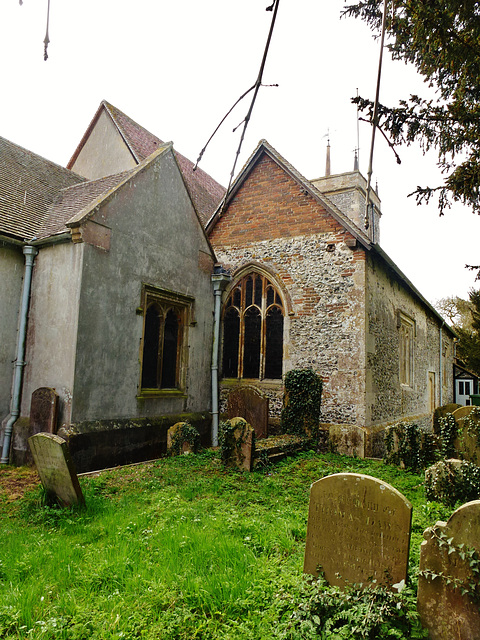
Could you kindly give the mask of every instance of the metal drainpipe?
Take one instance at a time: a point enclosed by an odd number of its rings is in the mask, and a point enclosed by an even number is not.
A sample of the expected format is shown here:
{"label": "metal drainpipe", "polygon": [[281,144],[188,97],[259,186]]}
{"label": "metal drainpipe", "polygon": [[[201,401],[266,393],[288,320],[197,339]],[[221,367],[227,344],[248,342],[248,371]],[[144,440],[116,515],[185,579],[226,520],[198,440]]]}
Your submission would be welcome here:
{"label": "metal drainpipe", "polygon": [[443,321],[439,331],[439,351],[440,349],[439,358],[440,369],[439,372],[439,407],[443,406],[443,370],[442,363],[443,339],[442,330],[445,323]]}
{"label": "metal drainpipe", "polygon": [[23,251],[25,258],[25,263],[24,278],[21,297],[21,303],[16,356],[14,367],[10,416],[6,424],[4,435],[2,454],[0,464],[5,465],[9,463],[9,455],[11,438],[14,424],[18,418],[20,411],[20,400],[23,369],[25,365],[24,361],[28,310],[31,285],[32,273],[34,261],[38,251],[35,247],[27,245],[23,247]]}
{"label": "metal drainpipe", "polygon": [[218,446],[219,403],[218,400],[218,374],[219,352],[220,324],[221,299],[222,293],[227,283],[231,280],[231,276],[219,265],[215,265],[212,280],[215,301],[214,312],[214,325],[212,355],[211,375],[212,387],[212,446]]}

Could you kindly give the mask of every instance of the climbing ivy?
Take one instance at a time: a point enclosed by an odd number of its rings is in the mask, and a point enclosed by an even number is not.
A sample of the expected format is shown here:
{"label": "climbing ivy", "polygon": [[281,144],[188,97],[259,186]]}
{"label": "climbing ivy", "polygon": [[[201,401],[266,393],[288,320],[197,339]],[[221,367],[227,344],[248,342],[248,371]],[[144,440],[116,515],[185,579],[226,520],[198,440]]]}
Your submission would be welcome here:
{"label": "climbing ivy", "polygon": [[308,436],[316,441],[318,439],[321,399],[323,383],[321,377],[311,369],[298,369],[287,372],[284,378],[284,395],[281,419],[283,433],[290,433]]}
{"label": "climbing ivy", "polygon": [[475,439],[478,447],[480,447],[480,407],[473,407],[471,411],[463,420],[463,429],[461,434],[466,433],[471,437]]}
{"label": "climbing ivy", "polygon": [[410,471],[417,471],[424,468],[436,460],[437,439],[435,435],[425,431],[415,424],[406,422],[401,422],[386,428],[385,433],[385,450],[384,461],[389,464],[401,466]]}
{"label": "climbing ivy", "polygon": [[455,450],[454,443],[458,433],[458,427],[455,418],[452,413],[448,413],[439,419],[439,421],[441,440],[441,457],[444,459],[450,458],[455,456]]}
{"label": "climbing ivy", "polygon": [[471,462],[463,461],[457,461],[443,460],[438,462],[427,470],[425,478],[425,493],[427,500],[434,500],[452,507],[458,502],[463,503],[480,498],[480,468]]}

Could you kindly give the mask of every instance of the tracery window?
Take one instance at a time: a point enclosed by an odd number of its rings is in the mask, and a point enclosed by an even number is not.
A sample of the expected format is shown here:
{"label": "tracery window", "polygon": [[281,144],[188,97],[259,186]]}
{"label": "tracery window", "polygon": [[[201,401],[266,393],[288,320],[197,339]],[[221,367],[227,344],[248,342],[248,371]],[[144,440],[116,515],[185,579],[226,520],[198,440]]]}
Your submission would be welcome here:
{"label": "tracery window", "polygon": [[277,290],[267,277],[257,272],[253,272],[241,278],[232,290],[224,307],[223,330],[223,377],[232,378],[278,379],[282,378],[284,312],[282,300]]}
{"label": "tracery window", "polygon": [[191,306],[193,300],[180,295],[156,289],[150,287],[144,291],[144,323],[142,357],[141,384],[142,392],[169,389],[181,390],[183,386],[185,362],[184,356],[185,333]]}

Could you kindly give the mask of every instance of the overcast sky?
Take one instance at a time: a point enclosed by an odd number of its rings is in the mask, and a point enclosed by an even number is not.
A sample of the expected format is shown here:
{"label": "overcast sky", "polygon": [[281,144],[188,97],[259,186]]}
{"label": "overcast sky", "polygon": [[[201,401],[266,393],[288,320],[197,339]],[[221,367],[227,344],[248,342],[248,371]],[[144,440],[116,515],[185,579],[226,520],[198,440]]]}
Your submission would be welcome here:
{"label": "overcast sky", "polygon": [[[163,140],[172,140],[178,150],[194,161],[218,122],[238,97],[256,81],[272,14],[264,10],[271,0],[135,0],[51,0],[49,61],[42,60],[48,0],[2,0],[0,8],[2,89],[0,104],[0,135],[64,166],[68,162],[102,99],[106,99]],[[342,0],[280,0],[277,20],[263,82],[280,86],[261,89],[236,171],[240,169],[260,139],[265,138],[309,180],[324,175],[327,132],[330,136],[332,174],[352,170],[357,137],[356,107],[350,103],[357,90],[364,97],[374,96],[379,46],[363,23],[350,19],[340,19]],[[373,169],[382,202],[381,246],[430,302],[449,295],[467,296],[468,290],[479,285],[463,265],[480,263],[480,218],[458,206],[439,219],[435,205],[417,207],[413,199],[406,196],[418,186],[436,186],[440,181],[433,157],[423,157],[419,148],[398,149],[403,163],[399,166],[382,138],[377,136]],[[241,132],[231,133],[247,114],[249,97],[238,106],[207,151],[200,166],[226,186]],[[380,98],[387,104],[396,104],[399,98],[426,90],[414,71],[401,63],[392,63],[385,54]],[[360,122],[360,169],[366,176],[371,132],[369,125]]]}

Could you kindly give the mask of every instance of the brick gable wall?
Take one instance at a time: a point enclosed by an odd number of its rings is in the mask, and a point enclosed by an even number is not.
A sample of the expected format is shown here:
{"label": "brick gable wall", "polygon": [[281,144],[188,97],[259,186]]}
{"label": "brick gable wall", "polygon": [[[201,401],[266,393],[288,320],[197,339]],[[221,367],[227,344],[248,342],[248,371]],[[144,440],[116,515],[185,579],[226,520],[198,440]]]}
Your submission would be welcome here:
{"label": "brick gable wall", "polygon": [[257,241],[293,237],[306,234],[323,233],[337,233],[343,238],[347,232],[323,207],[274,161],[268,155],[263,154],[229,204],[227,212],[220,218],[209,236],[213,246],[246,245],[253,241]]}
{"label": "brick gable wall", "polygon": [[[213,230],[210,236],[218,261],[234,275],[249,265],[265,266],[288,302],[284,328],[284,372],[291,369],[311,367],[324,377],[321,422],[365,425],[365,250],[360,247],[350,248],[346,241],[353,237],[309,194],[304,192],[298,183],[265,153],[249,174]],[[279,417],[282,403],[283,388],[280,382],[258,381],[258,388],[269,396],[271,417]],[[221,384],[222,410],[226,409],[226,400],[234,381]]]}

